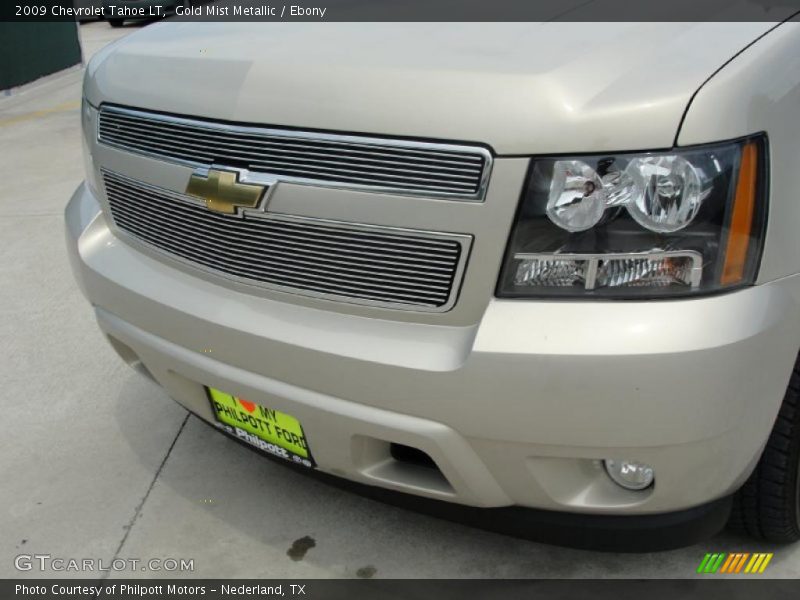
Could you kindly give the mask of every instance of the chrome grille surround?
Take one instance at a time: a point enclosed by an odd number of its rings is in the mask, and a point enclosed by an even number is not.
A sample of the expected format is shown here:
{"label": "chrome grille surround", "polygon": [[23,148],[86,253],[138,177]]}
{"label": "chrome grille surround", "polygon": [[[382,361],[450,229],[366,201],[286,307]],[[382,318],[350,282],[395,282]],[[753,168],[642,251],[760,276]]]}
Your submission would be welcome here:
{"label": "chrome grille surround", "polygon": [[176,116],[103,104],[99,111],[97,138],[100,143],[119,149],[194,167],[207,168],[214,164],[246,169],[254,173],[274,177],[279,181],[330,187],[409,195],[441,197],[466,201],[484,201],[492,164],[492,153],[482,146],[450,144],[271,128]]}
{"label": "chrome grille surround", "polygon": [[249,210],[236,215],[225,215],[211,211],[195,198],[141,182],[102,168],[103,180],[111,216],[117,229],[145,246],[191,266],[248,284],[302,295],[373,306],[431,312],[446,312],[455,304],[472,239],[469,235],[432,232],[351,223]]}

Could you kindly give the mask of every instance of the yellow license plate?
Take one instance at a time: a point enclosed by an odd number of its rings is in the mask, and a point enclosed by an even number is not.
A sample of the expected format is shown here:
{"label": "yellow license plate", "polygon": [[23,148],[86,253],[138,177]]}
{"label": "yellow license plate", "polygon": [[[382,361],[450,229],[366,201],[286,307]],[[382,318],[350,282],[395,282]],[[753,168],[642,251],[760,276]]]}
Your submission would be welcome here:
{"label": "yellow license plate", "polygon": [[295,417],[213,388],[206,388],[216,420],[216,426],[237,438],[267,453],[307,467],[314,467],[315,463],[312,456],[301,424]]}

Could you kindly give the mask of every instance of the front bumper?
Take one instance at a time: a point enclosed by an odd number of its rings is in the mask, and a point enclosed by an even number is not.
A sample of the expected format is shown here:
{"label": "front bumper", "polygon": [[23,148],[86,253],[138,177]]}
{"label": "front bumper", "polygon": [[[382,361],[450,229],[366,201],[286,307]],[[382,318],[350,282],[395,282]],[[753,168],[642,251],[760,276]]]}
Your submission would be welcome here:
{"label": "front bumper", "polygon": [[[81,185],[66,210],[68,250],[76,277],[95,310],[101,328],[125,360],[146,370],[180,403],[206,421],[213,419],[203,386],[213,386],[294,415],[301,421],[320,470],[359,483],[475,507],[521,506],[562,512],[616,515],[648,515],[691,509],[728,496],[741,485],[755,465],[777,414],[798,349],[800,277],[791,277],[738,292],[698,299],[640,302],[489,301],[480,321],[471,326],[448,326],[374,319],[286,303],[245,293],[191,275],[141,253],[113,235],[94,195]],[[608,480],[600,461],[605,458],[635,458],[654,466],[656,485],[640,493],[623,490]],[[439,471],[393,460],[390,442],[421,449],[435,461]]]}

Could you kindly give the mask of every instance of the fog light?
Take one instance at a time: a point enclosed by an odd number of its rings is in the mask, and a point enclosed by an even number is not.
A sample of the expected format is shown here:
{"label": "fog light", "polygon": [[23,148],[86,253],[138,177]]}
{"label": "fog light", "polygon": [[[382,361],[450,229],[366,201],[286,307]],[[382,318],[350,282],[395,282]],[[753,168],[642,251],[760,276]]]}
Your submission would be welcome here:
{"label": "fog light", "polygon": [[631,490],[642,490],[652,485],[654,478],[654,471],[652,467],[644,463],[630,460],[616,460],[606,459],[604,462],[605,469],[612,480],[623,488]]}

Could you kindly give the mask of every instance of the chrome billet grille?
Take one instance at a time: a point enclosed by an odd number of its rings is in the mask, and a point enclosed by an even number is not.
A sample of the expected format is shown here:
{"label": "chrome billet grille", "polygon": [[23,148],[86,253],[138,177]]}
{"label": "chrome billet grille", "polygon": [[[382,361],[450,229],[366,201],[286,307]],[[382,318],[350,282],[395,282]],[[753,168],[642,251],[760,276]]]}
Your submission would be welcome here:
{"label": "chrome billet grille", "polygon": [[103,175],[107,199],[113,220],[118,229],[151,247],[193,265],[249,283],[290,292],[364,304],[432,311],[445,311],[453,306],[471,240],[471,236],[351,224],[341,222],[252,211],[237,216],[212,212],[190,197],[104,170]]}
{"label": "chrome billet grille", "polygon": [[116,148],[199,167],[222,166],[242,168],[291,182],[407,194],[441,196],[467,200],[482,200],[491,166],[491,153],[482,147],[386,139],[226,124],[214,121],[180,117],[104,105],[99,112],[98,141]]}

